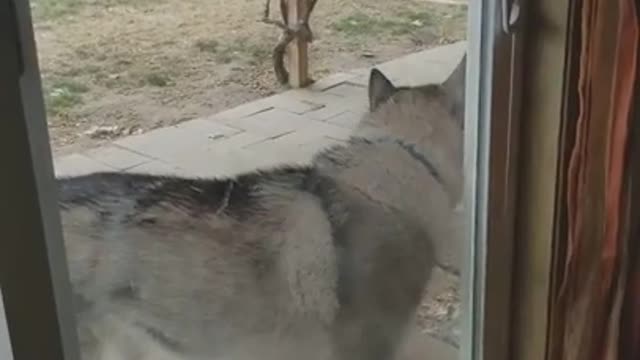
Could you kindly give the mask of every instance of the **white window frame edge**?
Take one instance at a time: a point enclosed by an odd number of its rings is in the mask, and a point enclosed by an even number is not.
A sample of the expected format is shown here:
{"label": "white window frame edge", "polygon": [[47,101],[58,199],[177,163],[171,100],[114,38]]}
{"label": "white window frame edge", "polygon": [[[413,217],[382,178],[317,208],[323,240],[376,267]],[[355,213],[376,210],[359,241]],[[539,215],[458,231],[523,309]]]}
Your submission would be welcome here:
{"label": "white window frame edge", "polygon": [[[515,222],[518,146],[520,117],[522,56],[522,25],[516,30],[508,34],[502,26],[502,12],[513,1],[497,0],[477,0],[469,2],[468,21],[468,54],[466,83],[465,130],[465,190],[464,197],[467,240],[470,246],[465,247],[465,267],[463,273],[464,294],[463,299],[463,331],[459,358],[466,360],[509,360],[511,353],[511,309],[514,248],[514,226]],[[524,8],[519,10],[522,18]]]}

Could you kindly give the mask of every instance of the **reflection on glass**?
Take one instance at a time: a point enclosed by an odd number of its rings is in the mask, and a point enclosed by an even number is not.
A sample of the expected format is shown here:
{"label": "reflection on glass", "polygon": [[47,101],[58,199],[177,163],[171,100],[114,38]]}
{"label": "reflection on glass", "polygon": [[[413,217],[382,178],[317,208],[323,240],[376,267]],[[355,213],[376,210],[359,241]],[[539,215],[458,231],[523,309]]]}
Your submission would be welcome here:
{"label": "reflection on glass", "polygon": [[2,295],[1,288],[0,290],[0,359],[12,360],[13,358],[11,351],[11,347],[9,338],[7,322],[5,316],[5,312]]}
{"label": "reflection on glass", "polygon": [[[344,70],[345,64],[335,65],[335,45],[345,45],[341,56],[351,72],[320,81],[309,90],[293,90],[205,119],[191,120],[174,127],[143,133],[158,123],[217,112],[222,104],[237,104],[258,97],[254,87],[233,88],[249,81],[265,82],[258,75],[270,72],[270,40],[226,23],[247,12],[242,5],[229,5],[228,12],[209,10],[221,23],[220,38],[193,37],[193,44],[182,44],[203,21],[205,3],[187,6],[169,0],[156,7],[113,5],[109,11],[120,15],[107,17],[87,3],[75,9],[46,8],[47,1],[34,3],[38,28],[44,80],[57,166],[61,215],[73,290],[83,359],[299,359],[338,360],[455,359],[460,345],[460,272],[467,242],[461,219],[465,66],[465,42],[425,49],[464,36],[465,7],[421,2],[358,6],[343,15],[320,1],[314,30],[332,38],[317,45],[319,61],[330,71]],[[65,49],[61,35],[83,27],[83,15],[107,26],[93,26],[75,34]],[[116,144],[68,156],[62,153],[96,145],[114,139]],[[207,71],[217,88],[203,92],[210,84],[189,77]],[[60,71],[59,63],[70,61],[69,72]],[[354,54],[353,44],[364,46]],[[116,119],[104,126],[102,119]]]}

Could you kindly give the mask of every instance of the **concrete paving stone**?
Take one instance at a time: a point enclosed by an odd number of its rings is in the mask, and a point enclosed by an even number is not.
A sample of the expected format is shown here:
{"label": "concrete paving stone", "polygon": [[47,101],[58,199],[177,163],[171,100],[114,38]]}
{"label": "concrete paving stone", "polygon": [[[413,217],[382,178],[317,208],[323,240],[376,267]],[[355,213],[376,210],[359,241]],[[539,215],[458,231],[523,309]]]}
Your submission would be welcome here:
{"label": "concrete paving stone", "polygon": [[344,83],[326,91],[342,98],[335,104],[339,106],[345,106],[349,110],[359,111],[368,109],[368,97],[366,88],[350,83]]}
{"label": "concrete paving stone", "polygon": [[286,147],[282,147],[276,146],[270,149],[265,145],[264,147],[256,149],[261,156],[256,156],[256,152],[245,149],[234,153],[235,157],[234,161],[230,163],[228,162],[227,172],[234,174],[250,172],[260,169],[260,170],[269,169],[285,165],[299,164],[301,161],[300,154]]}
{"label": "concrete paving stone", "polygon": [[297,131],[296,136],[303,137],[308,135],[314,138],[324,137],[328,137],[341,140],[347,140],[350,136],[352,132],[352,129],[325,122],[312,122],[306,127]]}
{"label": "concrete paving stone", "polygon": [[160,159],[167,154],[170,154],[175,149],[192,143],[192,139],[188,138],[181,132],[177,131],[175,127],[170,127],[160,128],[143,134],[127,137],[116,141],[115,145],[131,150],[155,159]]}
{"label": "concrete paving stone", "polygon": [[423,57],[428,59],[432,62],[439,62],[447,64],[454,62],[457,63],[461,58],[467,50],[468,46],[468,42],[464,40],[449,44],[437,46],[426,50],[408,55],[408,57]]}
{"label": "concrete paving stone", "polygon": [[[247,151],[244,147],[254,144],[269,141],[269,137],[249,132],[242,132],[231,136],[210,141],[195,148],[180,148],[164,155],[161,162],[157,161],[149,165],[153,171],[158,166],[161,172],[179,173],[190,176],[213,177],[232,175],[252,170],[261,166],[273,165],[275,159],[283,158],[281,153],[276,156],[269,152]],[[135,171],[148,169],[144,166],[132,168]]]}
{"label": "concrete paving stone", "polygon": [[351,101],[362,101],[366,100],[366,89],[361,86],[349,83],[343,83],[324,91],[331,94],[336,95],[345,99],[349,99]]}
{"label": "concrete paving stone", "polygon": [[285,164],[289,162],[294,158],[292,155],[295,147],[283,141],[285,137],[277,139],[267,140],[246,146],[241,150],[248,152],[258,154],[262,156],[273,157]]}
{"label": "concrete paving stone", "polygon": [[84,153],[84,155],[115,169],[122,170],[136,166],[151,161],[152,159],[148,157],[113,144],[106,146],[90,150]]}
{"label": "concrete paving stone", "polygon": [[95,172],[112,171],[118,170],[98,161],[81,154],[72,154],[67,156],[56,158],[54,160],[54,171],[56,176],[74,176],[83,175]]}
{"label": "concrete paving stone", "polygon": [[[361,88],[366,90],[367,86],[367,83],[363,84],[358,81],[356,81],[362,75],[358,76],[355,76],[353,77],[349,80],[342,83],[336,86],[344,85],[355,86],[353,87]],[[326,89],[328,90],[332,89],[330,88],[331,89]]]}
{"label": "concrete paving stone", "polygon": [[115,144],[119,146],[139,153],[152,158],[159,159],[165,159],[176,153],[192,152],[196,153],[210,143],[214,141],[240,133],[242,130],[214,122],[210,122],[202,119],[196,119],[175,126],[158,129],[145,134],[137,135],[118,140]]}
{"label": "concrete paving stone", "polygon": [[450,72],[454,69],[466,51],[466,42],[463,41],[448,45],[433,48],[414,53],[376,65],[376,67],[384,72],[393,72],[394,69],[401,71],[410,71],[419,78],[428,77],[433,74],[433,68]]}
{"label": "concrete paving stone", "polygon": [[303,114],[309,111],[322,107],[323,103],[317,103],[313,97],[304,99],[292,98],[288,96],[289,91],[284,92],[256,100],[250,103],[244,104],[232,109],[221,112],[205,118],[206,120],[226,123],[227,122],[246,117],[248,117],[277,108],[299,114]]}
{"label": "concrete paving stone", "polygon": [[260,154],[256,167],[261,168],[268,168],[276,166],[289,165],[304,165],[308,164],[315,153],[308,148],[298,145],[292,145],[280,139],[275,140],[269,140],[249,146],[243,149],[249,153]]}
{"label": "concrete paving stone", "polygon": [[[373,66],[380,70],[398,86],[415,86],[434,83],[439,83],[445,80],[459,62],[466,50],[466,40],[452,44],[438,47],[411,54]],[[369,74],[372,67],[349,71],[353,74],[358,75],[347,82],[363,86],[368,86]]]}
{"label": "concrete paving stone", "polygon": [[[315,137],[285,139],[285,137],[272,140],[265,140],[247,145],[242,148],[234,146],[225,146],[224,142],[229,142],[244,135],[240,134],[223,141],[219,144],[203,152],[179,154],[170,157],[170,162],[153,161],[127,170],[129,172],[149,172],[157,174],[179,174],[184,176],[205,177],[220,177],[231,176],[260,169],[266,169],[283,165],[307,164],[311,158],[319,149],[339,141],[316,135]],[[245,137],[246,141],[251,138]]]}
{"label": "concrete paving stone", "polygon": [[289,91],[268,98],[270,104],[275,108],[285,110],[297,114],[301,115],[306,113],[312,111],[319,109],[325,106],[325,104],[318,102],[319,99],[300,99],[289,95]]}
{"label": "concrete paving stone", "polygon": [[333,146],[345,144],[345,141],[334,139],[327,137],[322,138],[305,144],[299,147],[300,151],[306,154],[310,154],[311,157],[316,154],[323,150]]}
{"label": "concrete paving stone", "polygon": [[210,178],[223,177],[227,171],[228,166],[227,161],[231,164],[234,159],[233,153],[224,157],[224,162],[211,157],[206,158],[202,156],[192,156],[188,158],[184,158],[179,165],[175,163],[158,160],[125,170],[129,173],[145,173],[157,175],[178,176],[190,178]]}
{"label": "concrete paving stone", "polygon": [[309,144],[302,146],[297,149],[297,159],[293,161],[294,164],[300,166],[310,166],[314,157],[323,150],[328,148],[334,144],[333,142],[317,142],[319,143]]}
{"label": "concrete paving stone", "polygon": [[251,144],[265,141],[268,137],[261,135],[248,132],[241,132],[227,137],[223,137],[197,143],[190,147],[182,147],[174,149],[170,149],[166,153],[162,154],[161,161],[172,165],[179,169],[186,168],[186,170],[190,170],[190,174],[199,174],[216,175],[220,170],[215,168],[220,160],[220,154],[226,154],[227,158],[232,158],[234,152],[241,151],[241,147]]}
{"label": "concrete paving stone", "polygon": [[356,113],[364,113],[369,111],[369,108],[368,99],[363,100],[359,99],[361,100],[355,101],[350,105],[349,111]]}
{"label": "concrete paving stone", "polygon": [[[311,111],[317,110],[325,107],[327,105],[304,100],[300,101],[296,101],[294,102],[292,98],[288,98],[287,104],[290,104],[286,107],[282,107],[276,106],[300,115],[307,113]],[[297,110],[292,108],[291,104],[296,104]]]}
{"label": "concrete paving stone", "polygon": [[303,127],[310,121],[303,116],[279,109],[272,109],[251,116],[230,121],[224,123],[237,128],[239,128],[248,132],[264,135],[268,137],[276,137]]}
{"label": "concrete paving stone", "polygon": [[201,148],[196,151],[188,151],[176,152],[165,157],[165,159],[181,167],[186,166],[185,164],[191,164],[188,166],[203,168],[203,171],[217,171],[213,166],[217,166],[213,160],[219,161],[221,154],[229,157],[236,152],[241,152],[243,147],[247,145],[264,141],[268,138],[262,135],[258,135],[251,133],[242,133],[232,137],[212,142],[206,146]]}
{"label": "concrete paving stone", "polygon": [[[353,69],[348,71],[348,73],[358,76],[368,76],[370,72],[371,67],[365,67],[363,68],[359,68]],[[350,81],[350,82],[354,80],[352,79],[348,80]]]}
{"label": "concrete paving stone", "polygon": [[[300,97],[309,96],[311,101],[324,103],[325,107],[337,107],[349,110],[361,107],[367,103],[366,89],[362,88],[359,91],[357,90],[352,94],[356,96],[346,96],[340,92],[345,92],[352,88],[361,88],[350,83],[344,83],[338,86],[337,93],[333,93],[329,90],[321,93],[311,93],[299,92],[290,94],[293,96]],[[311,112],[304,114],[306,115],[311,113]],[[321,109],[315,111],[321,111]]]}
{"label": "concrete paving stone", "polygon": [[[345,99],[340,96],[325,92],[320,92],[311,90],[307,88],[301,89],[294,89],[290,90],[285,93],[288,98],[292,98],[304,102],[310,102],[316,104],[320,104],[325,106],[330,106],[336,103],[344,103]],[[318,110],[317,108],[310,111]]]}
{"label": "concrete paving stone", "polygon": [[304,114],[310,118],[323,121],[347,111],[355,113],[361,113],[368,110],[368,101],[366,97],[359,96],[357,97],[346,97],[328,104],[325,108]]}
{"label": "concrete paving stone", "polygon": [[354,102],[347,98],[326,92],[315,92],[305,89],[298,89],[288,92],[288,96],[303,100],[308,100],[317,103],[321,103],[325,106],[305,113],[304,115],[310,119],[323,121],[346,111],[355,110],[362,108],[362,102]]}
{"label": "concrete paving stone", "polygon": [[224,152],[231,151],[234,149],[239,149],[249,145],[265,141],[273,137],[266,136],[262,134],[258,134],[248,131],[244,131],[224,139],[220,139],[207,145],[206,150],[208,152]]}
{"label": "concrete paving stone", "polygon": [[433,62],[429,62],[427,59],[421,58],[412,59],[404,58],[398,61],[383,64],[378,68],[397,86],[415,86],[429,84],[440,83],[445,80],[453,68],[447,64]]}
{"label": "concrete paving stone", "polygon": [[369,80],[370,74],[369,76],[369,72],[365,73],[367,74],[358,75],[353,78],[347,82],[347,83],[356,85],[362,87],[368,87]]}
{"label": "concrete paving stone", "polygon": [[369,110],[368,108],[369,107],[365,108],[356,109],[356,111],[352,111],[356,116],[358,119],[362,119],[364,117],[368,114],[369,114]]}
{"label": "concrete paving stone", "polygon": [[205,134],[209,137],[229,136],[238,133],[242,130],[233,127],[222,124],[216,123],[212,123],[203,119],[196,119],[185,122],[178,124],[175,128],[180,131],[187,131],[196,133],[201,134]]}
{"label": "concrete paving stone", "polygon": [[222,157],[218,154],[214,156],[197,156],[185,157],[175,166],[179,166],[182,176],[208,178],[219,178],[228,175],[233,175],[231,171],[228,170],[231,165],[239,166],[242,162],[238,161],[237,150],[236,150]]}
{"label": "concrete paving stone", "polygon": [[358,125],[363,117],[363,113],[357,113],[350,111],[346,111],[335,116],[327,119],[326,122],[335,125],[349,129],[355,129]]}
{"label": "concrete paving stone", "polygon": [[315,143],[310,143],[302,146],[302,148],[308,148],[315,149],[315,151],[319,151],[327,148],[340,145],[344,145],[346,144],[346,140],[340,140],[328,137],[325,138]]}
{"label": "concrete paving stone", "polygon": [[321,121],[326,121],[331,118],[332,118],[349,111],[350,109],[345,106],[334,104],[335,105],[330,105],[318,110],[305,114],[308,117],[314,120]]}
{"label": "concrete paving stone", "polygon": [[287,91],[286,94],[288,97],[292,97],[299,100],[304,100],[324,104],[331,103],[335,101],[340,101],[344,99],[339,96],[323,91],[319,91],[313,90],[309,88],[300,88],[298,89],[292,89]]}
{"label": "concrete paving stone", "polygon": [[307,126],[278,138],[257,143],[246,146],[242,149],[255,153],[264,154],[268,157],[277,158],[280,163],[289,164],[307,164],[314,154],[321,149],[337,143],[346,141],[349,137],[351,131],[346,128],[327,123],[317,122],[310,122]]}
{"label": "concrete paving stone", "polygon": [[279,145],[270,146],[274,140],[268,140],[251,150],[245,149],[238,149],[212,154],[204,159],[198,159],[198,161],[185,161],[180,164],[181,168],[199,176],[216,177],[226,177],[254,171],[261,169],[267,169],[282,165],[295,163],[297,159],[292,155],[296,153]]}
{"label": "concrete paving stone", "polygon": [[204,120],[211,121],[220,122],[224,122],[249,116],[265,111],[272,109],[273,105],[269,103],[264,98],[258,100],[240,105],[234,108],[229,109],[203,118]]}
{"label": "concrete paving stone", "polygon": [[161,175],[176,176],[176,175],[185,176],[186,175],[185,171],[179,168],[178,166],[157,160],[152,161],[142,164],[127,169],[123,172],[130,173],[137,173],[157,175]]}
{"label": "concrete paving stone", "polygon": [[318,91],[323,91],[327,89],[335,86],[341,83],[348,81],[354,77],[354,73],[347,72],[345,73],[337,73],[330,75],[315,82],[309,87],[311,90]]}
{"label": "concrete paving stone", "polygon": [[[325,141],[326,142],[330,138],[342,140],[347,140],[351,131],[345,128],[330,124],[319,122],[315,124],[311,124],[307,127],[280,137],[271,141],[289,151],[303,145]],[[248,150],[253,150],[262,143],[257,143],[244,147]]]}

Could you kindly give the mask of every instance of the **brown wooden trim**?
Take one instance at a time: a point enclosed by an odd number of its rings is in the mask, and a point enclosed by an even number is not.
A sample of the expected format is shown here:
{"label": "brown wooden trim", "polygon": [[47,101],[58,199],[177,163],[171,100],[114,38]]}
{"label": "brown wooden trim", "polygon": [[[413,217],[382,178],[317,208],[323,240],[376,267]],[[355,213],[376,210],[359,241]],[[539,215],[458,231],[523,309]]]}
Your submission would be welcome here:
{"label": "brown wooden trim", "polygon": [[14,9],[6,0],[0,3],[0,95],[0,137],[0,162],[2,169],[0,184],[0,282],[14,360],[75,360],[79,358],[75,324],[65,251],[63,245],[52,160],[46,123],[34,37],[28,1],[14,1]]}

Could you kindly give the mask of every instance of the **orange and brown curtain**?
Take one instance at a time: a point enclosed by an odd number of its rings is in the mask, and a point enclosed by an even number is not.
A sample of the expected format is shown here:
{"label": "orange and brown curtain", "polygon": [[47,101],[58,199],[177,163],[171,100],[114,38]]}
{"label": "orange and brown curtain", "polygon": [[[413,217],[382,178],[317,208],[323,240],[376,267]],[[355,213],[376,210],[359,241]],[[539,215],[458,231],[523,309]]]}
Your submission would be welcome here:
{"label": "orange and brown curtain", "polygon": [[557,240],[556,257],[557,273],[550,323],[551,333],[549,353],[551,359],[588,360],[640,359],[640,114],[637,109],[639,89],[637,83],[640,42],[639,8],[637,0],[577,0],[573,9],[578,44],[569,55],[569,62],[576,66],[576,80],[568,90],[568,105],[575,108],[565,120],[574,124],[567,128],[569,139],[567,168],[560,170],[565,172],[564,196],[560,201],[564,211],[563,236]]}

